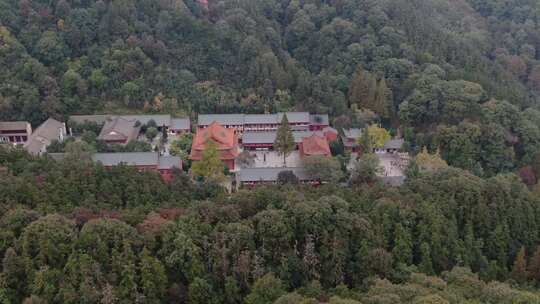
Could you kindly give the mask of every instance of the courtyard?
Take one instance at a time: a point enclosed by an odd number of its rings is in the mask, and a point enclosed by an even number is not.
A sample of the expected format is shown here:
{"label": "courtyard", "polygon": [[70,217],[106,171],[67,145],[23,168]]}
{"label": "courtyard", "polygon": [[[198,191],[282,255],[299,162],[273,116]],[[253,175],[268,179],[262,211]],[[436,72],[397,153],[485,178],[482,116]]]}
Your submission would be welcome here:
{"label": "courtyard", "polygon": [[408,157],[407,157],[401,153],[377,153],[380,163],[380,165],[383,169],[381,175],[382,176],[391,177],[400,176],[404,176],[404,171],[408,163]]}
{"label": "courtyard", "polygon": [[[250,151],[251,154],[255,156],[254,159],[254,163],[253,168],[268,168],[285,167],[283,163],[283,156],[275,151]],[[294,151],[289,155],[287,156],[286,161],[286,167],[301,167],[302,165],[299,151]]]}

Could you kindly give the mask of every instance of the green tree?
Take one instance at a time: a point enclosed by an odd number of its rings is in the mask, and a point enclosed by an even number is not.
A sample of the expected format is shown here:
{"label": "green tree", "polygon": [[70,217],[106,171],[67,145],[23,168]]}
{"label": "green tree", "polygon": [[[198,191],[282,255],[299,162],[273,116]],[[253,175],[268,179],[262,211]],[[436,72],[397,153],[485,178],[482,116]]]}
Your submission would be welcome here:
{"label": "green tree", "polygon": [[27,281],[25,273],[24,262],[18,255],[13,248],[8,248],[2,261],[2,272],[0,278],[1,285],[4,290],[4,295],[6,303],[19,303],[23,298]]}
{"label": "green tree", "polygon": [[303,165],[308,175],[316,180],[324,182],[336,183],[343,177],[343,173],[341,170],[341,164],[335,158],[322,156],[311,156],[303,158]]}
{"label": "green tree", "polygon": [[357,139],[360,147],[361,148],[363,153],[372,153],[373,151],[373,146],[371,140],[371,138],[367,129],[363,129],[361,133],[361,136]]}
{"label": "green tree", "polygon": [[530,260],[529,265],[527,270],[530,275],[531,279],[536,280],[534,281],[540,282],[540,246],[537,246],[535,251],[533,255]]}
{"label": "green tree", "polygon": [[146,129],[145,135],[148,139],[148,140],[152,141],[158,134],[159,133],[157,128],[155,127],[150,127]]}
{"label": "green tree", "polygon": [[284,185],[287,184],[297,184],[299,183],[299,179],[298,178],[294,173],[294,172],[290,170],[286,170],[278,173],[277,179],[277,183],[280,184]]}
{"label": "green tree", "polygon": [[145,248],[144,248],[141,254],[140,261],[140,273],[142,294],[145,296],[145,301],[148,303],[162,303],[163,298],[167,284],[167,278],[164,267],[159,260],[151,256],[149,251]]}
{"label": "green tree", "polygon": [[216,299],[213,290],[212,286],[205,280],[200,278],[195,278],[193,282],[189,285],[188,296],[190,304],[207,304],[216,303]]}
{"label": "green tree", "polygon": [[354,185],[358,185],[364,183],[371,183],[377,180],[377,176],[382,173],[382,169],[378,156],[372,153],[367,153],[362,155],[362,157],[354,163],[354,167],[352,168],[350,177],[349,184]]}
{"label": "green tree", "polygon": [[180,138],[173,141],[171,143],[170,151],[172,155],[181,156],[186,156],[190,154],[192,143],[192,139],[193,135],[191,133],[181,134]]}
{"label": "green tree", "polygon": [[294,150],[296,146],[295,144],[293,135],[286,114],[283,114],[283,119],[282,117],[281,125],[279,126],[274,144],[274,148],[281,154],[283,155],[283,162],[286,166],[286,157]]}
{"label": "green tree", "polygon": [[525,248],[521,247],[514,261],[514,263],[512,269],[511,276],[516,282],[520,283],[524,283],[528,280],[529,274],[527,268],[527,264]]}
{"label": "green tree", "polygon": [[248,295],[245,300],[246,304],[271,304],[284,294],[285,294],[285,290],[281,281],[277,278],[271,273],[268,273],[256,281],[252,288],[251,292]]}
{"label": "green tree", "polygon": [[392,106],[392,95],[391,91],[387,85],[384,77],[379,80],[376,88],[374,106],[372,110],[379,115],[382,119],[389,119],[391,116],[393,111]]}
{"label": "green tree", "polygon": [[395,229],[394,244],[392,252],[395,262],[402,263],[409,266],[412,262],[413,254],[413,250],[412,237],[410,231],[400,223],[396,225]]}
{"label": "green tree", "polygon": [[131,246],[128,242],[124,242],[123,251],[121,255],[117,256],[117,263],[116,267],[121,271],[118,273],[119,277],[119,283],[117,288],[119,297],[120,299],[120,303],[132,303],[139,297],[138,290],[138,282],[137,271],[135,263],[135,257]]}
{"label": "green tree", "polygon": [[352,79],[350,83],[348,91],[349,95],[349,104],[357,104],[360,108],[364,108],[373,110],[372,107],[375,101],[374,99],[376,88],[374,85],[374,80],[372,76],[359,65],[356,69]]}
{"label": "green tree", "polygon": [[224,179],[223,170],[224,172],[224,167],[223,163],[220,159],[219,152],[217,149],[217,144],[213,140],[209,140],[206,144],[205,150],[203,151],[201,160],[195,162],[192,166],[192,171],[193,175],[198,176],[205,177],[205,178],[219,181]]}
{"label": "green tree", "polygon": [[431,254],[431,249],[429,244],[425,242],[421,244],[420,249],[420,259],[419,270],[429,275],[434,273]]}
{"label": "green tree", "polygon": [[75,236],[75,224],[71,221],[62,216],[55,214],[51,214],[31,223],[24,231],[22,235],[22,257],[31,261],[29,266],[33,266],[36,270],[43,267],[61,268],[65,263],[71,251],[71,247]]}

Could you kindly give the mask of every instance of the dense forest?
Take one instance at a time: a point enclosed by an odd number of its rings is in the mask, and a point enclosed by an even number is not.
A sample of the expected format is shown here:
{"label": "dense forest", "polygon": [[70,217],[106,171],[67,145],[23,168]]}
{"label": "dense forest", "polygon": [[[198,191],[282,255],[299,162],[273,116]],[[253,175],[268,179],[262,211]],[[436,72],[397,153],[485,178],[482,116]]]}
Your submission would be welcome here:
{"label": "dense forest", "polygon": [[423,150],[442,157],[449,166],[435,170],[410,170],[404,186],[390,188],[374,178],[345,186],[332,182],[316,188],[286,183],[228,194],[216,183],[193,180],[178,170],[172,184],[164,183],[157,174],[120,166],[108,171],[91,161],[86,151],[68,151],[64,161],[30,156],[21,150],[0,150],[0,304],[89,303],[287,304],[292,303],[370,304],[489,303],[540,303],[540,52],[540,2],[531,0],[208,0],[125,0],[0,0],[0,120],[28,120],[35,127],[50,116],[65,121],[70,114],[119,113],[164,113],[195,118],[198,113],[257,113],[299,110],[330,114],[333,127],[361,127],[377,123],[406,139],[406,148],[413,156]]}
{"label": "dense forest", "polygon": [[0,164],[9,170],[0,173],[0,254],[3,258],[0,279],[0,303],[120,303],[243,303],[252,304],[329,302],[334,304],[463,303],[540,303],[540,202],[538,193],[531,192],[514,174],[500,175],[485,180],[461,169],[451,168],[411,175],[404,186],[393,189],[377,181],[344,187],[332,183],[318,187],[287,184],[240,191],[231,195],[226,193],[216,184],[192,181],[179,170],[172,184],[164,184],[157,173],[139,173],[135,169],[121,166],[108,171],[91,161],[88,154],[69,152],[61,163],[46,157],[34,158],[21,151],[0,151]]}

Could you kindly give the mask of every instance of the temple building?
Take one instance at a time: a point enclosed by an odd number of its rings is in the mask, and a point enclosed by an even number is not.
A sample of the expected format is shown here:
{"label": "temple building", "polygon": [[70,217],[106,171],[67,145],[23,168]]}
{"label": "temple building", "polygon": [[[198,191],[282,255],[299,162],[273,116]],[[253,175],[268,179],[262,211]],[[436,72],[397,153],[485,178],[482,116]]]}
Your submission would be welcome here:
{"label": "temple building", "polygon": [[16,121],[4,122],[0,121],[0,142],[3,142],[15,144],[24,144],[28,139],[32,133],[32,128],[29,122],[23,121]]}
{"label": "temple building", "polygon": [[217,122],[213,122],[206,128],[202,129],[198,129],[193,140],[190,159],[194,161],[198,161],[202,159],[203,152],[206,148],[209,141],[215,142],[220,155],[220,158],[230,171],[235,170],[235,159],[239,154],[238,141],[238,137],[234,129],[230,128],[226,128]]}
{"label": "temple building", "polygon": [[326,138],[322,136],[316,134],[311,135],[311,136],[303,138],[299,148],[301,157],[314,156],[323,156],[330,157],[331,155],[330,147]]}

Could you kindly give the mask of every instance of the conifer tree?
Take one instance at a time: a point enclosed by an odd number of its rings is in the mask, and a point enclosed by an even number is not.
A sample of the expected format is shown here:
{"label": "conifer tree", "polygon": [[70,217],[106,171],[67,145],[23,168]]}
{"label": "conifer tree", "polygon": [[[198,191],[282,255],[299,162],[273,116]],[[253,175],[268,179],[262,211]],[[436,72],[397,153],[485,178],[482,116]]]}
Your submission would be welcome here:
{"label": "conifer tree", "polygon": [[386,119],[390,118],[392,112],[392,108],[390,103],[391,101],[391,92],[387,85],[384,76],[377,84],[376,88],[374,106],[372,110],[376,113],[382,118]]}
{"label": "conifer tree", "polygon": [[128,242],[124,242],[123,246],[122,261],[122,269],[120,275],[120,280],[119,284],[118,289],[119,298],[121,299],[120,303],[133,303],[137,296],[137,282],[135,262],[135,257],[130,244]]}
{"label": "conifer tree", "polygon": [[360,138],[358,140],[358,144],[359,144],[361,148],[363,153],[371,153],[373,148],[372,149],[372,145],[368,130],[367,128],[364,128],[362,131]]}
{"label": "conifer tree", "polygon": [[276,138],[274,144],[275,149],[281,154],[283,155],[283,159],[284,167],[286,164],[286,158],[295,148],[295,144],[293,135],[286,114],[283,114],[283,116],[280,127],[278,128]]}
{"label": "conifer tree", "polygon": [[412,263],[412,238],[409,230],[401,225],[402,224],[397,224],[395,230],[394,247],[392,252],[395,262],[402,263],[408,265]]}
{"label": "conifer tree", "polygon": [[284,288],[283,284],[280,279],[275,277],[272,273],[268,273],[256,281],[252,288],[251,293],[246,297],[245,302],[247,304],[268,304],[275,303],[273,302],[286,292]]}
{"label": "conifer tree", "polygon": [[514,261],[514,263],[512,269],[511,276],[516,282],[520,283],[524,283],[527,281],[528,277],[527,265],[525,248],[521,247]]}
{"label": "conifer tree", "polygon": [[422,243],[420,248],[421,260],[419,266],[419,270],[424,273],[430,275],[434,273],[432,261],[431,256],[431,250],[429,244],[424,242],[425,243]]}
{"label": "conifer tree", "polygon": [[540,246],[537,246],[536,250],[531,258],[529,263],[528,272],[530,276],[530,278],[537,281],[537,283],[540,283]]}
{"label": "conifer tree", "polygon": [[141,254],[140,261],[141,289],[147,303],[160,303],[165,292],[165,288],[167,285],[167,279],[164,266],[162,264],[159,260],[151,256],[148,250],[144,248]]}
{"label": "conifer tree", "polygon": [[356,104],[361,105],[365,101],[366,101],[369,94],[368,84],[366,78],[368,77],[367,72],[363,70],[363,68],[359,65],[356,69],[350,84],[349,89],[349,101],[351,105]]}
{"label": "conifer tree", "polygon": [[189,286],[188,295],[189,303],[194,304],[209,304],[214,303],[214,294],[212,289],[212,285],[210,285],[206,280],[197,277]]}

